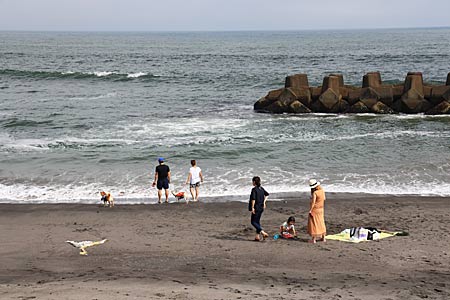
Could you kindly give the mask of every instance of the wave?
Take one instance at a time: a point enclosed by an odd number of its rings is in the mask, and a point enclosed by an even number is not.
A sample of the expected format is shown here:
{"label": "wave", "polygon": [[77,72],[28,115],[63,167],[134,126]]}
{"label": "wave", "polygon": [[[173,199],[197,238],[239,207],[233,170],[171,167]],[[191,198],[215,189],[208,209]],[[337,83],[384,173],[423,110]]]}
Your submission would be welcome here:
{"label": "wave", "polygon": [[35,121],[33,120],[21,119],[14,117],[1,122],[2,123],[2,127],[6,128],[25,127],[30,127],[47,126],[52,124],[54,122],[51,120]]}
{"label": "wave", "polygon": [[[99,191],[106,190],[112,193],[118,204],[157,203],[157,193],[155,189],[150,187],[146,183],[126,182],[105,184],[100,182],[82,183],[62,183],[58,184],[53,181],[43,184],[35,184],[23,180],[19,182],[8,182],[0,183],[0,203],[84,203],[91,204],[100,203]],[[373,178],[366,178],[362,181],[358,180],[351,181],[347,180],[330,182],[319,178],[329,194],[330,199],[334,193],[376,195],[415,196],[437,196],[446,197],[450,196],[450,184],[442,181],[418,182],[395,182],[395,186],[390,182],[384,182],[374,176]],[[210,179],[201,185],[202,201],[206,202],[229,201],[239,201],[244,202],[248,201],[248,195],[252,186],[239,184],[230,181],[226,173]],[[266,180],[265,189],[271,193],[271,200],[281,200],[289,195],[299,198],[307,199],[309,191],[306,183],[306,179],[297,177],[281,181],[279,179]],[[180,186],[171,184],[170,189],[180,190]],[[170,201],[175,201],[171,196]]]}
{"label": "wave", "polygon": [[[235,150],[244,155],[259,149],[270,149],[274,145],[284,144],[289,148],[300,143],[308,145],[313,142],[326,142],[367,141],[382,140],[386,141],[402,139],[407,141],[412,138],[429,139],[433,138],[444,139],[450,138],[450,132],[428,128],[416,130],[408,128],[393,130],[389,127],[379,129],[348,131],[350,132],[327,132],[318,127],[313,130],[301,130],[306,122],[309,123],[316,118],[336,119],[332,116],[320,116],[315,115],[303,119],[289,116],[285,118],[276,117],[253,120],[238,118],[180,118],[175,122],[167,122],[155,123],[144,120],[140,121],[121,121],[112,126],[98,126],[94,128],[87,124],[69,125],[70,129],[90,129],[78,132],[73,135],[63,135],[38,139],[34,137],[18,138],[10,136],[0,136],[0,149],[8,151],[38,151],[54,149],[79,149],[89,148],[93,149],[116,146],[131,146],[126,148],[135,150],[144,147],[156,148],[167,147],[186,147],[182,153],[190,153],[190,151],[202,151],[207,155],[214,155],[218,157],[229,153],[233,158]],[[35,121],[37,120],[20,119],[13,117],[0,121],[0,128],[34,128],[38,127],[53,128],[54,124],[51,120]],[[114,93],[94,97],[114,97]],[[186,123],[189,123],[189,134],[186,136]],[[410,116],[398,116],[397,118],[410,118]],[[298,129],[292,124],[299,122]],[[349,116],[335,116],[345,119]],[[299,151],[305,151],[300,146]],[[228,150],[222,154],[223,149]],[[247,146],[253,143],[253,147]],[[269,144],[269,148],[263,146]]]}
{"label": "wave", "polygon": [[11,152],[9,151],[17,152],[44,151],[54,149],[78,149],[87,147],[94,148],[110,147],[112,146],[129,145],[137,143],[137,141],[129,139],[105,138],[88,138],[66,137],[58,139],[42,139],[32,138],[16,139],[7,134],[0,134],[0,150]]}
{"label": "wave", "polygon": [[133,73],[127,74],[127,78],[137,78],[141,77],[146,76],[149,74],[147,73],[143,72],[139,72],[137,73]]}
{"label": "wave", "polygon": [[63,79],[101,79],[119,81],[126,81],[139,79],[142,80],[153,80],[162,76],[144,72],[122,73],[115,71],[95,71],[89,72],[67,71],[38,71],[22,70],[4,69],[0,69],[0,75],[12,77],[27,78],[46,80],[54,79],[52,80]]}
{"label": "wave", "polygon": [[262,119],[267,122],[272,122],[280,120],[285,120],[294,121],[301,120],[299,121],[306,120],[312,121],[315,120],[327,120],[348,119],[363,120],[367,119],[394,120],[423,120],[446,119],[450,119],[450,115],[427,115],[422,113],[414,114],[386,114],[364,113],[347,114],[325,113],[318,113],[296,114],[287,114],[273,115],[268,115],[266,119]]}
{"label": "wave", "polygon": [[96,95],[94,96],[88,96],[84,97],[80,96],[72,97],[68,98],[71,100],[95,100],[111,98],[116,97],[118,94],[114,92],[110,92],[110,93]]}

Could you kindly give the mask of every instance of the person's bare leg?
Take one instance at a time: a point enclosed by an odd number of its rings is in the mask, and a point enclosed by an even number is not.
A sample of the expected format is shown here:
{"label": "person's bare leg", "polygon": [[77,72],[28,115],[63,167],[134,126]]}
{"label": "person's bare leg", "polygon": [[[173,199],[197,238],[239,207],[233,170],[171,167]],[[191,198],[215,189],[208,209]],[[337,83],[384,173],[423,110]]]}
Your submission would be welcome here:
{"label": "person's bare leg", "polygon": [[169,195],[169,190],[167,189],[165,189],[165,198],[166,198],[165,202],[168,203],[169,203],[168,199]]}
{"label": "person's bare leg", "polygon": [[257,233],[255,237],[255,241],[260,241],[260,234]]}
{"label": "person's bare leg", "polygon": [[196,201],[194,195],[194,188],[190,187],[190,192],[192,197],[192,201]]}
{"label": "person's bare leg", "polygon": [[158,203],[161,204],[162,190],[158,190]]}
{"label": "person's bare leg", "polygon": [[312,236],[311,240],[307,241],[310,243],[316,243],[316,236]]}
{"label": "person's bare leg", "polygon": [[199,188],[197,185],[195,188],[196,193],[196,197],[195,201],[198,201],[199,193]]}

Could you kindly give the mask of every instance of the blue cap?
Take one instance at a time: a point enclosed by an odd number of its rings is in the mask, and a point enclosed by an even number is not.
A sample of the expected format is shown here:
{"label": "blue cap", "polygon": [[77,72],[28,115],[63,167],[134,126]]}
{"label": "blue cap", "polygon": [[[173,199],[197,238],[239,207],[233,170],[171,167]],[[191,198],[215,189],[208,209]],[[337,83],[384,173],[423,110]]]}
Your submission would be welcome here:
{"label": "blue cap", "polygon": [[158,160],[160,162],[164,162],[164,158],[163,157],[159,157]]}

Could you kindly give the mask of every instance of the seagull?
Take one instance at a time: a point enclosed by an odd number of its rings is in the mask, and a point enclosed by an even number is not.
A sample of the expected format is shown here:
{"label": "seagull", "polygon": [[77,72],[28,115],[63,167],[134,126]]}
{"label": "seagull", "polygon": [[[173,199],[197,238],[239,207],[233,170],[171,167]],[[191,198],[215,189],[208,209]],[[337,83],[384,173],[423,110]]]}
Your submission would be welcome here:
{"label": "seagull", "polygon": [[80,250],[80,255],[87,255],[87,253],[85,249],[89,247],[99,245],[104,243],[108,240],[106,239],[104,239],[100,241],[82,241],[78,242],[74,241],[71,241],[69,240],[65,242],[68,243],[74,247],[79,248]]}

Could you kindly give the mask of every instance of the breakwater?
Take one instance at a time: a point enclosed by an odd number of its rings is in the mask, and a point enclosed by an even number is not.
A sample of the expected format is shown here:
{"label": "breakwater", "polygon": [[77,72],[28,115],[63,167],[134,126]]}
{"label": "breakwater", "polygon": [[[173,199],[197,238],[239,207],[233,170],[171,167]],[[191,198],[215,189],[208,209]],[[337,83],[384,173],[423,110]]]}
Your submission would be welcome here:
{"label": "breakwater", "polygon": [[286,77],[285,87],[271,91],[265,96],[259,99],[254,105],[254,109],[259,112],[278,113],[365,113],[388,114],[403,113],[410,114],[423,113],[433,115],[450,114],[450,73],[448,73],[445,85],[435,85],[424,83],[422,72],[408,72],[403,84],[383,84],[380,72],[370,72],[363,76],[362,87],[344,85],[344,78],[342,74],[334,74],[324,77],[322,86],[314,87],[309,86],[307,74],[297,74]]}

